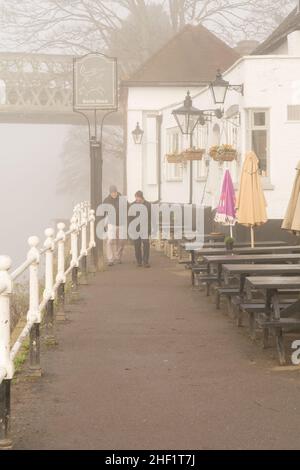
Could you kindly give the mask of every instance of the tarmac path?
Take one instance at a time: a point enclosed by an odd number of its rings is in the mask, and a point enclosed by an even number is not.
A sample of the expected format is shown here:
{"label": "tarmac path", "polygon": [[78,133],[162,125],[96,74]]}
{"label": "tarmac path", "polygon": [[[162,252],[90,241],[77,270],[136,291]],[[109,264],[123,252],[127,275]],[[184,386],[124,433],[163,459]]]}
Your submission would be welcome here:
{"label": "tarmac path", "polygon": [[191,289],[189,273],[160,253],[153,252],[151,269],[135,268],[127,251],[127,261],[91,278],[90,285],[81,287],[81,300],[73,305],[66,322],[57,327],[58,346],[54,348],[43,347],[42,355],[43,377],[30,382],[21,376],[13,386],[13,415],[12,432],[16,449],[106,449],[110,450],[139,449],[275,449],[300,448],[300,382],[299,369],[278,369],[274,350],[264,351],[247,337],[247,328],[239,328],[199,291]]}

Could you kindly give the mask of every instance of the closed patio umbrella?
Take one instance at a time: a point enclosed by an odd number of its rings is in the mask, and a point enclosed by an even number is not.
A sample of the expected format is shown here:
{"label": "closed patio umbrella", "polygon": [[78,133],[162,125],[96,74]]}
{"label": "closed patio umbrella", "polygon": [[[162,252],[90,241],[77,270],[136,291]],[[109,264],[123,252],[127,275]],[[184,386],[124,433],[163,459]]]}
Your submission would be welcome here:
{"label": "closed patio umbrella", "polygon": [[263,191],[261,185],[261,180],[258,171],[259,168],[258,163],[258,158],[254,152],[251,151],[246,153],[246,157],[243,165],[237,199],[237,222],[251,228],[251,247],[254,247],[254,227],[264,224],[267,220],[266,207],[266,203]]}
{"label": "closed patio umbrella", "polygon": [[281,228],[295,232],[299,234],[300,230],[300,160],[296,167],[296,175],[292,191],[289,202],[283,222]]}
{"label": "closed patio umbrella", "polygon": [[220,198],[214,220],[220,224],[230,226],[230,234],[232,237],[232,226],[234,226],[236,222],[236,217],[235,202],[236,202],[234,189],[231,176],[229,170],[227,169],[224,176]]}

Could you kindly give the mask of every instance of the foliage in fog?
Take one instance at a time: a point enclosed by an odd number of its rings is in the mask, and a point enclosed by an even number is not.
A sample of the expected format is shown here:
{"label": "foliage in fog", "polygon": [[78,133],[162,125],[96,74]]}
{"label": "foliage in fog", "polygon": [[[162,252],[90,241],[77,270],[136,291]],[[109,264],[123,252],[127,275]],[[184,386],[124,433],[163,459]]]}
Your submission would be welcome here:
{"label": "foliage in fog", "polygon": [[263,39],[275,28],[295,5],[295,0],[159,0],[155,1],[139,0],[42,0],[12,0],[8,1],[0,0],[1,10],[0,20],[2,45],[3,49],[41,51],[83,54],[92,50],[103,51],[117,55],[124,71],[128,74],[165,42],[171,35],[176,33],[186,24],[203,24],[233,46],[240,39]]}
{"label": "foliage in fog", "polygon": [[[90,164],[88,135],[87,128],[83,126],[74,126],[71,129],[68,137],[65,142],[60,158],[62,167],[57,185],[57,189],[58,193],[67,193],[76,196],[77,200],[85,200],[89,195]],[[117,126],[108,126],[104,128],[103,139],[103,162],[104,184],[104,195],[110,184],[117,184],[121,189],[123,184],[122,163],[123,154],[122,139],[123,137],[121,128]]]}

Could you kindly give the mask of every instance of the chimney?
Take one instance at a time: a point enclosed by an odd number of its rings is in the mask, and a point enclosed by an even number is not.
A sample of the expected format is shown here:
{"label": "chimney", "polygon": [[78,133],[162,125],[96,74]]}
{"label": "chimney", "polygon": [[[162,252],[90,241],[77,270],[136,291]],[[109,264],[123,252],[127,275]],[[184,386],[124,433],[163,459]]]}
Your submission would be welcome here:
{"label": "chimney", "polygon": [[249,55],[258,47],[259,43],[258,41],[254,40],[243,40],[239,42],[238,42],[235,48],[234,48],[236,52],[238,52],[241,56],[248,55]]}

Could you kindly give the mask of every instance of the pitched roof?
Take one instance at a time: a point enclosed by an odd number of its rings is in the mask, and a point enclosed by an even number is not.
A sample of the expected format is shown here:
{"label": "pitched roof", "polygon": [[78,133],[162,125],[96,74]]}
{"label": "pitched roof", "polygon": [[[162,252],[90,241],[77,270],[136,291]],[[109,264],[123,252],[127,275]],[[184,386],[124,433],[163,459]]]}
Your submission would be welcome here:
{"label": "pitched roof", "polygon": [[218,67],[223,71],[230,67],[233,63],[239,59],[240,55],[234,50],[207,29],[201,25],[195,26],[187,25],[141,66],[125,83],[130,86],[138,86],[146,83],[154,86],[159,84],[202,83],[207,83],[215,78]]}
{"label": "pitched roof", "polygon": [[285,19],[273,32],[270,36],[253,51],[251,55],[263,55],[272,53],[272,51],[282,44],[286,39],[288,34],[296,29],[300,28],[300,13],[298,8],[295,8]]}

